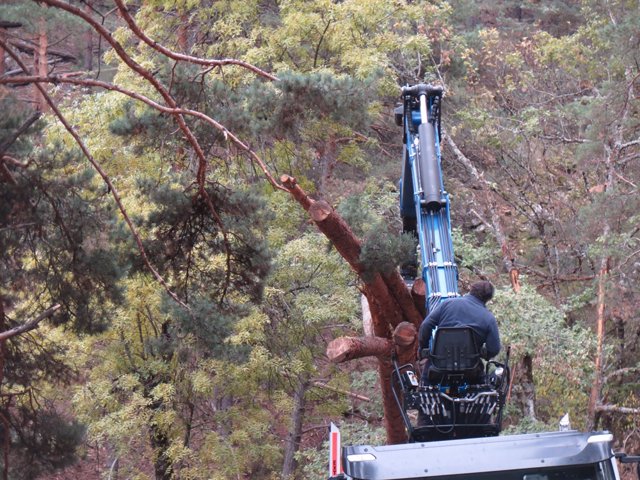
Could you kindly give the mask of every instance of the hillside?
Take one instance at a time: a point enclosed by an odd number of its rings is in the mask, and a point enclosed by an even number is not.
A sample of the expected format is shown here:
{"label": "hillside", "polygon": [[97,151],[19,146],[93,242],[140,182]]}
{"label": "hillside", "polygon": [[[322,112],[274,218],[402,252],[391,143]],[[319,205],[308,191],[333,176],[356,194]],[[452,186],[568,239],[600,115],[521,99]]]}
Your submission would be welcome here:
{"label": "hillside", "polygon": [[399,280],[398,267],[413,254],[413,243],[401,234],[397,185],[402,171],[402,132],[392,119],[401,85],[425,82],[444,86],[442,152],[444,181],[451,198],[454,245],[463,293],[478,278],[491,280],[499,290],[490,308],[498,319],[503,343],[510,346],[514,378],[505,420],[508,433],[556,429],[558,419],[568,412],[576,429],[611,429],[620,451],[640,452],[640,288],[640,69],[639,2],[535,1],[248,0],[240,1],[7,0],[0,5],[0,206],[0,426],[3,478],[156,478],[324,478],[326,426],[335,420],[352,443],[396,441],[386,379],[390,359],[369,357],[341,363],[330,362],[325,349],[335,338],[364,336],[362,295],[370,300],[374,335],[391,343],[391,326],[423,318]]}

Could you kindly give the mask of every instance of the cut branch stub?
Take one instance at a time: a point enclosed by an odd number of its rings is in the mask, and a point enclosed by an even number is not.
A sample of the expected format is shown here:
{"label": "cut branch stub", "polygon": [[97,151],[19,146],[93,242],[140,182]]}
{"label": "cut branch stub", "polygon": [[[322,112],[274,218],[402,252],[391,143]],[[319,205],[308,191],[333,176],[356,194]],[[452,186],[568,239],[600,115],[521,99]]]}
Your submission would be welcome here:
{"label": "cut branch stub", "polygon": [[396,328],[393,334],[393,339],[396,346],[401,347],[408,347],[414,344],[416,337],[417,333],[416,329],[414,325],[408,322],[401,322]]}
{"label": "cut branch stub", "polygon": [[329,360],[335,363],[339,363],[355,359],[369,356],[382,357],[391,357],[393,349],[393,345],[389,340],[375,336],[373,337],[340,337],[330,342],[326,352]]}
{"label": "cut branch stub", "polygon": [[289,192],[300,205],[307,211],[308,211],[313,202],[302,189],[297,183],[295,177],[284,174],[279,178],[282,185],[287,188]]}
{"label": "cut branch stub", "polygon": [[414,325],[408,322],[401,322],[395,329],[393,333],[393,340],[390,340],[376,336],[362,337],[340,337],[330,342],[326,352],[329,360],[335,363],[340,363],[359,358],[370,356],[389,359],[395,350],[399,360],[404,363],[411,362],[414,358],[414,353],[417,336],[417,331]]}
{"label": "cut branch stub", "polygon": [[417,341],[418,336],[416,327],[412,324],[406,321],[400,323],[395,329],[393,335],[393,339],[395,346],[395,351],[399,365],[404,365],[409,363],[413,363],[416,359]]}

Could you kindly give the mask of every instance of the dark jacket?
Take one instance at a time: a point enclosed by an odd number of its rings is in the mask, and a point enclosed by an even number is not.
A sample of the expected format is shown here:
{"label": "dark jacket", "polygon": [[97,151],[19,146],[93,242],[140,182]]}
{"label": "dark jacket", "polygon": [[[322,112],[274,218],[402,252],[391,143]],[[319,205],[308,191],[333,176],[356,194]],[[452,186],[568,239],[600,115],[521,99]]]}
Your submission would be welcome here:
{"label": "dark jacket", "polygon": [[488,358],[492,358],[499,353],[501,347],[497,324],[495,317],[486,307],[484,303],[473,295],[466,295],[462,297],[458,297],[442,301],[424,320],[419,331],[419,343],[421,349],[429,346],[433,328],[437,327],[460,327],[467,326],[472,328],[482,343],[486,343]]}

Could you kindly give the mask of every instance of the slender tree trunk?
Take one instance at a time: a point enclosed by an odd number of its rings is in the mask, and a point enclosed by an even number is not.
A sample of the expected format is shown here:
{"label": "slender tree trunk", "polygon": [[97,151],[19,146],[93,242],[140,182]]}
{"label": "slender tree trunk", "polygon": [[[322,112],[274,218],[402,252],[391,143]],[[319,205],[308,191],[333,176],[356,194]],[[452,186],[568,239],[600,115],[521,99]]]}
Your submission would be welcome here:
{"label": "slender tree trunk", "polygon": [[185,14],[180,14],[180,25],[178,26],[177,37],[177,42],[179,51],[184,53],[188,53],[188,16]]}
{"label": "slender tree trunk", "polygon": [[6,31],[4,28],[0,28],[0,77],[4,76],[5,70],[5,51],[3,46],[2,45],[6,40]]}
{"label": "slender tree trunk", "polygon": [[[605,323],[606,318],[605,315],[606,306],[605,301],[606,285],[609,269],[609,257],[602,257],[598,279],[597,313],[596,324],[597,345],[594,369],[594,378],[591,389],[588,410],[589,423],[590,430],[597,426],[596,409],[600,400],[600,394],[602,382],[602,371],[604,351]],[[608,234],[608,228],[605,228],[605,235]]]}
{"label": "slender tree trunk", "polygon": [[[90,27],[85,30],[84,35],[84,49],[85,51],[83,56],[84,58],[83,64],[85,71],[91,71],[93,68],[93,29]],[[92,13],[91,4],[92,6],[92,0],[85,0],[85,11],[88,15]]]}
{"label": "slender tree trunk", "polygon": [[[3,480],[8,480],[9,466],[10,434],[10,424],[4,413],[0,410],[0,421],[2,422],[4,435],[1,440],[2,444],[3,458],[3,467],[2,476]],[[0,343],[0,393],[2,392],[2,388],[4,377],[4,372],[6,348],[6,340],[2,340]],[[0,295],[0,331],[5,331],[6,327],[4,307],[4,298]],[[5,400],[1,398],[0,409],[8,413],[8,408],[5,408]]]}
{"label": "slender tree trunk", "polygon": [[292,423],[292,427],[285,444],[284,458],[282,472],[282,479],[292,478],[297,467],[297,463],[295,460],[295,455],[299,448],[302,436],[302,429],[306,405],[305,395],[310,383],[308,379],[302,379],[299,383],[294,393],[294,401]]}
{"label": "slender tree trunk", "polygon": [[[47,27],[46,17],[40,17],[38,24],[38,35],[37,50],[34,50],[36,72],[41,76],[48,76],[47,50],[48,46]],[[48,104],[45,98],[40,91],[36,89],[36,95],[38,110],[42,112],[46,112],[48,108]]]}
{"label": "slender tree trunk", "polygon": [[520,391],[517,396],[517,402],[525,415],[533,420],[536,420],[536,399],[532,358],[529,353],[525,353],[518,365]]}

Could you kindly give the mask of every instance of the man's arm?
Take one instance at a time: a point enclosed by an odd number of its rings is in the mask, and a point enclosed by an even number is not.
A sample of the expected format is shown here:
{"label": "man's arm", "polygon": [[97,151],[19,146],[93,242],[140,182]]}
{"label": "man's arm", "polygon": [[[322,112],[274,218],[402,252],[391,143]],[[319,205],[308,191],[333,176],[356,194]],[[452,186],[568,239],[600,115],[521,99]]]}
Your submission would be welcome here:
{"label": "man's arm", "polygon": [[419,345],[421,349],[429,347],[429,343],[432,335],[432,330],[440,323],[441,313],[441,305],[438,305],[435,309],[430,312],[422,323],[419,330]]}
{"label": "man's arm", "polygon": [[491,314],[491,321],[489,325],[489,331],[486,340],[487,354],[489,358],[495,357],[499,352],[501,348],[501,344],[497,324],[495,317]]}

